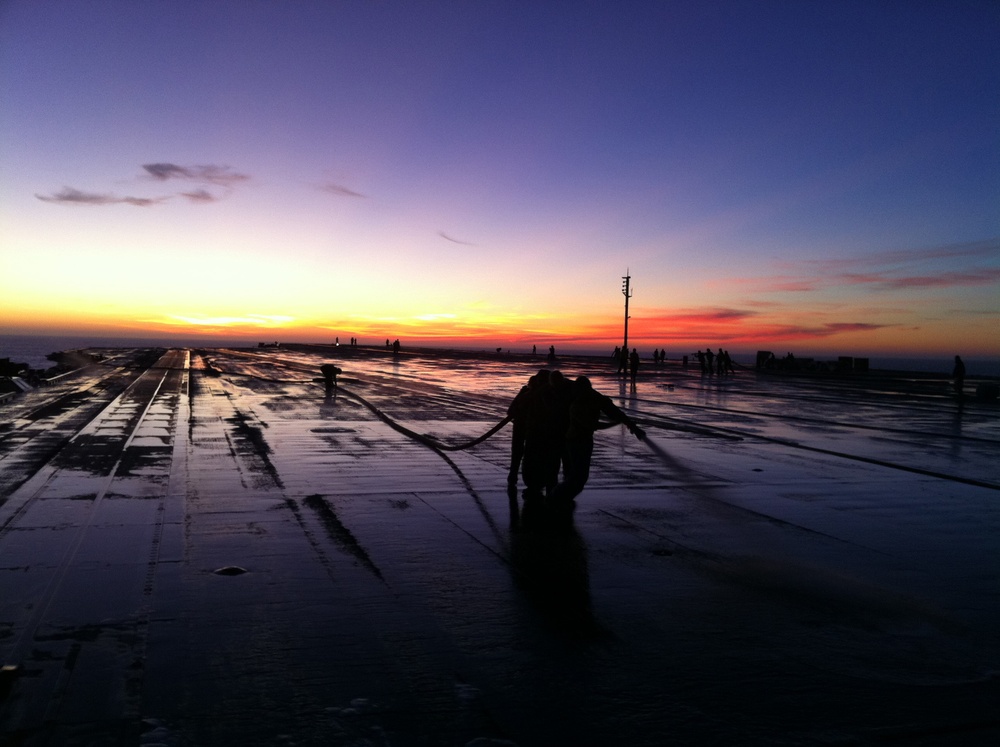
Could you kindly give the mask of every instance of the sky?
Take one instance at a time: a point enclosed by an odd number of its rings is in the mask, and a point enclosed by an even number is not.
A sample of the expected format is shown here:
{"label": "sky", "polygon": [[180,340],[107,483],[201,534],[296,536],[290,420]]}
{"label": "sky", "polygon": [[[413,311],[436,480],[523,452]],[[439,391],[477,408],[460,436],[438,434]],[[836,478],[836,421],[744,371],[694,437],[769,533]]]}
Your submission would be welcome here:
{"label": "sky", "polygon": [[623,343],[625,274],[630,277],[629,346],[689,353],[702,347],[839,355],[1000,355],[1000,3],[963,1],[715,2],[418,2],[0,1],[0,332],[308,341],[402,342],[476,348],[609,348]]}

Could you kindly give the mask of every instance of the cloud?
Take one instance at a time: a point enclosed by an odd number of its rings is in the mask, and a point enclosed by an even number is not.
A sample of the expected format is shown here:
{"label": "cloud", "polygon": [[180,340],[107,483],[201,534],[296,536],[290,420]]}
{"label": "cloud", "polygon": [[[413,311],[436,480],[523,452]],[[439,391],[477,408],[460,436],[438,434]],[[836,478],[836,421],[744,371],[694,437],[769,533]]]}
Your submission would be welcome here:
{"label": "cloud", "polygon": [[944,289],[989,285],[1000,281],[1000,267],[996,267],[996,259],[1000,254],[1000,238],[977,242],[944,246],[927,249],[890,251],[859,257],[801,261],[792,265],[784,263],[781,270],[802,270],[801,274],[784,273],[757,277],[730,278],[722,282],[740,286],[751,292],[812,292],[835,288],[865,287],[884,292],[917,289]]}
{"label": "cloud", "polygon": [[872,268],[888,271],[890,267],[899,267],[940,260],[952,260],[962,258],[996,258],[1000,252],[1000,237],[978,241],[912,249],[900,249],[869,253],[859,256],[832,259],[804,260],[800,265],[809,268],[813,272],[824,274],[839,274],[847,269]]}
{"label": "cloud", "polygon": [[111,194],[89,193],[69,187],[64,187],[60,192],[46,196],[35,193],[36,198],[42,201],[58,204],[73,205],[86,205],[95,206],[117,204],[128,204],[140,207],[149,207],[165,201],[170,197],[150,198],[144,198],[129,196],[121,197]]}
{"label": "cloud", "polygon": [[339,184],[333,183],[327,183],[319,185],[319,189],[325,192],[341,197],[362,198],[366,198],[366,195],[357,192]]}
{"label": "cloud", "polygon": [[[159,182],[179,180],[211,185],[232,189],[235,184],[249,180],[250,176],[234,171],[230,166],[208,165],[184,166],[166,162],[145,164],[142,166],[149,178]],[[85,192],[71,187],[64,187],[61,191],[48,195],[36,194],[36,199],[56,204],[98,206],[118,204],[128,204],[140,207],[148,207],[170,200],[170,196],[152,198],[129,196],[119,196],[112,193]],[[177,193],[193,203],[205,204],[218,201],[220,197],[202,188]]]}
{"label": "cloud", "polygon": [[204,204],[218,201],[220,199],[206,190],[202,189],[198,189],[191,192],[181,192],[180,194],[185,197],[190,201],[196,203]]}
{"label": "cloud", "polygon": [[730,322],[756,317],[758,312],[749,310],[726,308],[707,308],[705,309],[685,309],[666,311],[656,311],[646,314],[637,315],[633,318],[639,319],[648,324],[670,324],[677,325],[699,323]]}
{"label": "cloud", "polygon": [[454,238],[442,231],[438,231],[438,235],[443,238],[450,242],[461,245],[466,246],[474,247],[476,244]]}
{"label": "cloud", "polygon": [[886,289],[895,289],[919,287],[959,287],[983,285],[988,285],[1000,280],[1000,268],[986,268],[972,272],[946,272],[935,275],[892,278],[884,278],[880,280],[882,286]]}
{"label": "cloud", "polygon": [[847,332],[873,331],[891,326],[892,325],[886,325],[856,322],[854,323],[828,323],[816,328],[802,328],[810,331],[817,336],[827,336]]}
{"label": "cloud", "polygon": [[141,166],[156,181],[164,181],[175,179],[230,187],[238,183],[249,180],[250,176],[234,171],[230,166],[208,165],[182,166],[171,163],[152,163]]}

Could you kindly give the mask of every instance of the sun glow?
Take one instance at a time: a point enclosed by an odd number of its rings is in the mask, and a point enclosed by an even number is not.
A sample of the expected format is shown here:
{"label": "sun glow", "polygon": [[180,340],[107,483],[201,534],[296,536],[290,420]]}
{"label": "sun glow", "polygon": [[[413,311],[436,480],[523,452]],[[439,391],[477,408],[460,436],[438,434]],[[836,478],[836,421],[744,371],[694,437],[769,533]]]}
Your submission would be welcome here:
{"label": "sun glow", "polygon": [[[158,322],[162,324],[174,324],[178,326],[205,327],[248,327],[273,329],[278,328],[290,327],[295,320],[293,316],[269,315],[259,315],[251,314],[243,316],[195,317],[191,316],[173,315]],[[153,324],[158,320],[146,320]]]}

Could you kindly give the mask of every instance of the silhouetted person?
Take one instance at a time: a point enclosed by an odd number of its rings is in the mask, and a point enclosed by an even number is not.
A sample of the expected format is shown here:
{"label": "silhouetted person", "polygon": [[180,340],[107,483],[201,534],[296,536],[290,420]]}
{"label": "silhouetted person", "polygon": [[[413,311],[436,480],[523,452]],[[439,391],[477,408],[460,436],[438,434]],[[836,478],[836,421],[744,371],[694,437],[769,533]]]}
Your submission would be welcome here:
{"label": "silhouetted person", "polygon": [[522,475],[525,487],[524,496],[526,500],[542,496],[545,489],[550,485],[552,472],[557,472],[560,456],[558,449],[561,436],[558,432],[558,422],[555,399],[549,384],[550,372],[542,368],[529,383],[528,389],[523,404],[523,428],[524,438],[522,468]]}
{"label": "silhouetted person", "polygon": [[532,347],[532,355],[535,355],[537,351],[537,347],[538,346],[534,345]]}
{"label": "silhouetted person", "polygon": [[706,348],[705,354],[706,362],[706,369],[709,374],[712,374],[714,371],[714,354],[710,348]]}
{"label": "silhouetted person", "polygon": [[629,370],[632,384],[635,385],[637,374],[640,364],[640,357],[635,347],[629,355]]}
{"label": "silhouetted person", "polygon": [[606,396],[594,390],[587,376],[579,376],[573,384],[573,395],[569,410],[569,425],[566,435],[564,451],[565,468],[563,481],[555,492],[559,501],[571,501],[583,490],[589,478],[593,449],[593,434],[597,429],[600,415],[603,414],[612,421],[625,424],[633,435],[641,440],[645,439],[645,432],[627,415],[623,412]]}
{"label": "silhouetted person", "polygon": [[398,337],[392,344],[393,355],[398,355],[400,351],[401,346]]}
{"label": "silhouetted person", "polygon": [[552,495],[559,481],[559,468],[564,464],[565,438],[569,427],[570,417],[570,408],[574,393],[572,382],[566,379],[560,371],[551,371],[549,378],[550,395],[552,406],[553,429],[554,440],[552,445],[554,456],[547,464],[548,470],[546,474],[545,488],[547,495]]}
{"label": "silhouetted person", "polygon": [[328,391],[337,389],[337,375],[341,373],[343,370],[331,363],[327,363],[320,366],[320,369],[324,379],[326,391]]}
{"label": "silhouetted person", "polygon": [[529,379],[510,403],[507,413],[511,418],[512,426],[511,456],[508,477],[508,487],[516,489],[518,473],[524,453],[525,443],[526,423],[532,387],[539,386],[543,374],[547,381],[548,372],[543,370]]}
{"label": "silhouetted person", "polygon": [[707,372],[706,365],[706,360],[705,353],[699,349],[696,353],[696,356],[699,362],[701,370],[703,374]]}
{"label": "silhouetted person", "polygon": [[954,360],[953,377],[953,383],[954,391],[958,394],[962,396],[966,371],[964,363],[958,354],[956,355]]}

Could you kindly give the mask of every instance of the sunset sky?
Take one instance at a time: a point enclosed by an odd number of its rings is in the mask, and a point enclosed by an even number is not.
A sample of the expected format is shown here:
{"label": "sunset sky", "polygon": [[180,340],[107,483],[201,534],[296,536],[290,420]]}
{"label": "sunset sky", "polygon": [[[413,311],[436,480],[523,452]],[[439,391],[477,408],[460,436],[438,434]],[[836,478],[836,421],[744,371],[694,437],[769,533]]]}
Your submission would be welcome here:
{"label": "sunset sky", "polygon": [[474,347],[611,347],[622,342],[622,275],[632,276],[630,342],[684,353],[707,346],[811,353],[1000,355],[1000,4],[994,0],[790,2],[398,2],[98,2],[0,1],[0,332],[332,341],[335,336]]}

